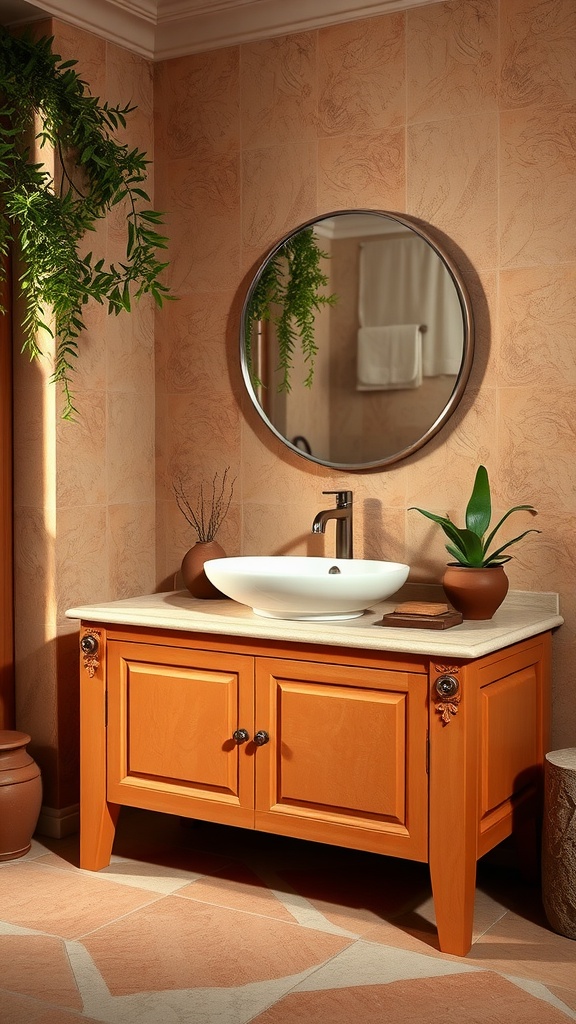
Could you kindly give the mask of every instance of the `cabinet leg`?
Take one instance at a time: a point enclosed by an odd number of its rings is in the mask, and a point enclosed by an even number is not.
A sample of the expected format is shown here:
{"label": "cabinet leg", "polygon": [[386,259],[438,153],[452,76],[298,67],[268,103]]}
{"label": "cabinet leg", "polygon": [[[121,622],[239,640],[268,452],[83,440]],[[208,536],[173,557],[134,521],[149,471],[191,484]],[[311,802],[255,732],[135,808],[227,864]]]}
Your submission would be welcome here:
{"label": "cabinet leg", "polygon": [[81,810],[80,835],[80,868],[96,871],[109,865],[120,808],[120,805],[104,802],[98,811],[90,811],[84,806]]}
{"label": "cabinet leg", "polygon": [[464,957],[471,949],[472,939],[476,877],[476,859],[470,857],[457,860],[441,855],[430,859],[430,872],[438,935],[439,949],[443,952]]}

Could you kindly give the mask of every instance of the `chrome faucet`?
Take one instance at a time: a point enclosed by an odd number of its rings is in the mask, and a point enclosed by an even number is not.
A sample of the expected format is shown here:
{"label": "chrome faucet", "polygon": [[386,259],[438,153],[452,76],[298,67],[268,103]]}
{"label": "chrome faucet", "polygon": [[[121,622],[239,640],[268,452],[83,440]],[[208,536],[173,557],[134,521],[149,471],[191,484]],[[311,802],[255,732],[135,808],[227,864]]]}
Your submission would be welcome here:
{"label": "chrome faucet", "polygon": [[312,526],[312,534],[325,533],[327,522],[332,519],[336,520],[336,558],[353,558],[353,492],[347,490],[343,491],[323,491],[322,494],[336,494],[336,508],[320,511],[314,519]]}

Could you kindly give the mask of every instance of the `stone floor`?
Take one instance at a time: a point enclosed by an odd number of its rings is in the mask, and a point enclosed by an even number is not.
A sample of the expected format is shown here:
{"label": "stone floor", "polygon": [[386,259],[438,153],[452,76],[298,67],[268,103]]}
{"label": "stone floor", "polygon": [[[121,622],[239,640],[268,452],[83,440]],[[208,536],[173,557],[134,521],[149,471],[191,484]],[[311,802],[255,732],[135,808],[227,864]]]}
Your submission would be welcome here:
{"label": "stone floor", "polygon": [[262,834],[123,809],[110,867],[95,874],[78,869],[78,839],[36,841],[26,858],[0,863],[0,1024],[73,1024],[80,1021],[132,1024],[382,1024],[556,1024],[576,1019],[576,942],[551,932],[544,919],[538,889],[523,882],[505,848],[479,864],[473,949],[465,959],[438,952],[427,868],[423,865]]}

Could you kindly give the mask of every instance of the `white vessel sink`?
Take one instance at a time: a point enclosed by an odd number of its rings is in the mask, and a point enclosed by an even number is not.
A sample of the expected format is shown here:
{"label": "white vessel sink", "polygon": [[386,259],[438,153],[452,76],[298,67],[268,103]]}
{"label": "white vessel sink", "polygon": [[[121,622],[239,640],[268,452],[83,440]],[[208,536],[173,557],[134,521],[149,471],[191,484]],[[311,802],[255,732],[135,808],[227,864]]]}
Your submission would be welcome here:
{"label": "white vessel sink", "polygon": [[406,581],[410,566],[401,563],[373,560],[294,556],[246,556],[224,558],[206,561],[204,571],[213,584],[224,594],[234,600],[247,605],[258,615],[273,618],[322,621],[357,618],[368,608],[394,594]]}

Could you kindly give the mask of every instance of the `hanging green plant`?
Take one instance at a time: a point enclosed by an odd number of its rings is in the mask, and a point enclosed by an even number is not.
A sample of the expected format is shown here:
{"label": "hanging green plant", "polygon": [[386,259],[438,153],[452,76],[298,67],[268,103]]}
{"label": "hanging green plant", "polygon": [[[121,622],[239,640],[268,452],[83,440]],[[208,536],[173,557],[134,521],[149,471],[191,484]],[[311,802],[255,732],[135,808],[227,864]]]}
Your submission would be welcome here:
{"label": "hanging green plant", "polygon": [[261,320],[274,324],[278,343],[280,380],[277,391],[291,391],[290,377],[295,349],[299,341],[308,370],[304,385],[309,388],[313,383],[315,360],[318,349],[315,338],[315,314],[323,306],[336,304],[337,298],[335,294],[326,295],[320,291],[330,283],[321,266],[321,260],[329,257],[318,245],[311,227],[294,233],[267,262],[250,298],[246,313],[246,356],[253,381],[256,386],[263,386],[253,373],[251,350],[251,336],[253,327]]}
{"label": "hanging green plant", "polygon": [[[53,378],[64,390],[64,418],[73,419],[75,411],[69,379],[78,353],[78,337],[85,328],[82,308],[91,300],[107,305],[108,313],[130,312],[132,300],[150,293],[158,306],[172,295],[159,278],[168,263],[158,261],[157,250],[166,249],[167,239],[156,231],[163,215],[149,208],[150,198],[143,187],[147,176],[147,154],[120,143],[114,137],[135,107],[101,104],[75,70],[76,60],[64,61],[52,51],[52,38],[34,39],[29,35],[13,36],[0,26],[0,251],[3,265],[13,241],[22,267],[19,285],[24,304],[24,348],[33,359],[41,355],[37,334],[43,330],[57,339]],[[90,253],[82,254],[79,247],[87,232],[117,204],[126,203],[126,260],[110,264]],[[52,147],[57,171],[53,176],[47,166],[33,160],[34,138],[40,147]],[[46,322],[45,308],[53,312],[53,330]]]}

